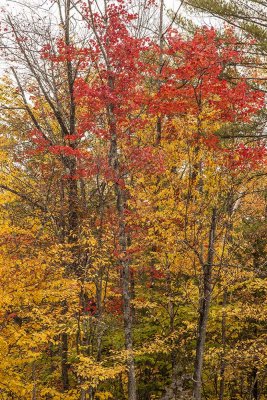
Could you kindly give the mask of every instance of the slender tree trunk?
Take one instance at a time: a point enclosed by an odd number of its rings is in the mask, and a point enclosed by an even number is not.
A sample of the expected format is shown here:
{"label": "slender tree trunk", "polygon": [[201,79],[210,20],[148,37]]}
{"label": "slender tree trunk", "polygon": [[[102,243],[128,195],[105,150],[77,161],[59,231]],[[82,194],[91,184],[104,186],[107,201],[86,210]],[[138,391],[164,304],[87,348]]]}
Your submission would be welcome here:
{"label": "slender tree trunk", "polygon": [[[175,305],[173,299],[173,294],[171,276],[170,265],[168,265],[168,267],[166,279],[166,292],[168,295],[168,306],[169,320],[169,324],[170,334],[174,334],[173,333],[175,329]],[[172,372],[172,382],[171,386],[172,390],[173,400],[177,400],[179,398],[178,387],[178,378],[179,366],[177,362],[177,350],[173,343],[170,356],[171,360]],[[180,380],[179,383],[180,385]]]}
{"label": "slender tree trunk", "polygon": [[115,188],[117,197],[117,208],[119,219],[119,228],[120,230],[119,239],[122,253],[124,254],[124,258],[121,264],[122,266],[122,289],[123,303],[124,325],[125,341],[125,345],[127,352],[128,386],[128,400],[137,400],[136,387],[135,368],[134,364],[133,347],[132,333],[133,325],[133,316],[131,302],[131,280],[129,260],[128,261],[126,253],[127,249],[127,238],[124,213],[125,209],[125,194],[118,184],[115,184]]}
{"label": "slender tree trunk", "polygon": [[[119,158],[119,153],[117,131],[117,124],[114,104],[112,102],[107,105],[107,115],[110,137],[109,160],[109,165],[113,170],[115,178],[114,187],[118,219],[119,235],[119,241],[123,258],[121,262],[122,276],[122,291],[123,305],[124,323],[125,345],[127,352],[128,382],[128,400],[137,400],[135,370],[133,352],[132,327],[133,323],[132,318],[131,291],[130,278],[130,268],[129,261],[127,258],[127,241],[128,239],[125,224],[125,219],[126,199],[127,195],[126,190],[121,188],[119,184],[120,177]],[[106,49],[109,45],[108,40],[104,47],[103,46],[95,25],[93,12],[91,2],[88,2],[89,14],[90,14],[89,19],[105,63],[108,74],[108,86],[111,92],[113,92],[115,87],[115,79]],[[107,2],[104,0],[104,11],[103,22],[106,24],[108,20],[107,11]]]}
{"label": "slender tree trunk", "polygon": [[206,337],[207,324],[209,312],[210,303],[211,299],[212,283],[211,281],[212,277],[212,271],[214,255],[215,234],[216,228],[217,210],[214,208],[212,212],[212,218],[210,227],[209,238],[209,243],[207,259],[207,263],[203,265],[203,290],[202,295],[200,300],[199,313],[199,317],[197,337],[196,354],[193,379],[194,381],[193,398],[197,400],[201,400],[201,392],[202,386],[201,381],[203,365],[204,353]]}
{"label": "slender tree trunk", "polygon": [[[83,273],[78,261],[78,243],[79,221],[79,214],[78,210],[79,204],[79,198],[77,180],[72,178],[76,175],[77,166],[75,158],[66,156],[64,160],[65,167],[68,169],[68,175],[71,177],[67,180],[68,196],[68,214],[67,218],[68,222],[68,242],[72,245],[71,250],[73,257],[73,261],[67,269],[67,273],[73,273],[80,277]],[[74,77],[73,68],[71,60],[66,59],[65,67],[66,67],[69,102],[69,108],[67,129],[61,132],[65,140],[66,134],[74,135],[76,130],[76,106],[74,98]],[[68,334],[64,331],[61,336],[61,344],[62,348],[61,355],[62,380],[63,390],[69,390],[68,363]],[[64,7],[64,17],[60,9],[60,16],[62,25],[64,29],[65,42],[68,47],[71,43],[70,36],[71,0],[66,0]],[[69,307],[66,300],[63,308],[65,315],[67,312]],[[73,148],[76,148],[76,143],[74,142],[69,145]]]}
{"label": "slender tree trunk", "polygon": [[69,388],[68,368],[68,338],[67,333],[63,332],[61,335],[61,361],[62,381],[62,387],[64,391],[68,390]]}
{"label": "slender tree trunk", "polygon": [[[252,399],[254,400],[258,400],[260,396],[259,395],[259,389],[258,374],[258,370],[256,366],[254,366],[252,370]],[[260,252],[259,254],[256,250],[255,253],[253,257],[253,265],[254,271],[258,271],[259,269],[260,264],[259,260]],[[254,332],[254,337],[256,340],[258,332],[257,325],[255,325]]]}
{"label": "slender tree trunk", "polygon": [[[77,261],[78,255],[77,253],[78,249],[77,244],[79,223],[77,205],[78,207],[78,197],[77,180],[70,179],[68,183],[68,217],[67,215],[68,223],[68,241],[72,246],[71,251],[73,255],[73,262],[66,269],[66,273],[72,272],[80,276],[82,271],[78,270],[78,265]],[[61,333],[61,369],[62,385],[63,391],[69,390],[68,363],[68,336],[66,332]],[[76,168],[76,164],[74,160],[68,160],[67,164],[69,168],[71,176],[74,176]],[[67,300],[65,300],[62,305],[62,314],[65,315],[68,311],[68,307]]]}
{"label": "slender tree trunk", "polygon": [[[162,71],[163,63],[163,39],[164,41],[163,34],[163,18],[164,0],[160,0],[160,7],[159,28],[159,33],[158,31],[159,37],[159,57],[158,74],[160,75]],[[156,139],[155,144],[158,145],[160,144],[162,135],[162,121],[161,116],[157,116],[156,131]],[[158,77],[157,86],[158,91],[160,91],[161,85],[161,79],[159,78]]]}
{"label": "slender tree trunk", "polygon": [[220,374],[219,397],[219,400],[223,400],[224,396],[225,378],[225,368],[226,364],[225,360],[226,348],[226,313],[225,308],[227,304],[227,297],[228,295],[227,290],[225,287],[223,294],[223,307],[224,309],[222,315],[222,322],[221,327],[222,331],[222,335],[221,339],[222,343],[222,353],[221,357]]}
{"label": "slender tree trunk", "polygon": [[[120,178],[119,159],[117,137],[116,120],[113,103],[108,106],[108,114],[111,140],[110,145],[109,162],[115,174],[116,180],[115,185],[114,183],[119,229],[119,241],[121,253],[123,254],[121,264],[122,270],[121,274],[122,284],[123,312],[124,320],[124,326],[125,346],[127,353],[128,390],[128,400],[136,400],[137,396],[135,370],[133,351],[133,341],[132,336],[133,324],[133,320],[131,300],[131,287],[130,264],[127,256],[128,238],[126,230],[125,215],[127,194],[124,188],[123,190],[118,182]],[[109,79],[109,86],[112,91],[114,88],[114,80],[111,76]]]}
{"label": "slender tree trunk", "polygon": [[86,400],[86,390],[82,389],[81,390],[80,400]]}
{"label": "slender tree trunk", "polygon": [[252,398],[253,400],[257,400],[259,399],[258,388],[258,372],[256,367],[254,367],[252,373]]}
{"label": "slender tree trunk", "polygon": [[32,395],[32,399],[30,400],[37,400],[37,396],[38,392],[37,388],[36,371],[36,366],[34,361],[32,368],[32,378],[33,384]]}

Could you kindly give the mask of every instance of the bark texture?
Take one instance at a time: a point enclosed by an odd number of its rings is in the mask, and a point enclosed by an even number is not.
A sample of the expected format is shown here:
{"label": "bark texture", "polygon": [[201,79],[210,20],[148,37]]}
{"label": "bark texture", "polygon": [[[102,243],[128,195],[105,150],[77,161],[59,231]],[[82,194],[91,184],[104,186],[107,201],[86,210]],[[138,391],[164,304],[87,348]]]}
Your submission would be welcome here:
{"label": "bark texture", "polygon": [[214,255],[215,235],[216,229],[217,211],[215,207],[212,212],[211,225],[210,225],[208,250],[207,261],[203,266],[203,290],[202,295],[200,300],[199,313],[199,317],[197,337],[196,355],[195,362],[193,379],[194,383],[193,394],[193,399],[197,400],[201,400],[202,383],[201,382],[206,336],[207,324],[209,312],[211,298],[212,286],[212,274]]}

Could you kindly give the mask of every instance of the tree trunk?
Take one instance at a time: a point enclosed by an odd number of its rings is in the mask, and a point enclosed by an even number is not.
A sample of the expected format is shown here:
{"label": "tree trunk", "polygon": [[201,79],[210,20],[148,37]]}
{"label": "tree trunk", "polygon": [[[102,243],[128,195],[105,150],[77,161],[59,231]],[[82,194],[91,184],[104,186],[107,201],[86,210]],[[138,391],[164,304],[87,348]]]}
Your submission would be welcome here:
{"label": "tree trunk", "polygon": [[121,262],[122,268],[122,275],[121,273],[122,283],[123,311],[124,321],[125,347],[127,351],[127,358],[128,380],[128,400],[137,400],[136,389],[136,383],[134,362],[133,351],[132,328],[133,324],[133,319],[131,301],[131,281],[129,259],[128,261],[126,253],[127,249],[127,236],[125,226],[124,214],[125,208],[125,195],[119,185],[116,182],[115,187],[117,199],[117,208],[119,219],[119,230],[120,228],[119,238],[121,250],[124,255],[123,261]]}
{"label": "tree trunk", "polygon": [[208,249],[207,262],[203,266],[203,290],[202,295],[200,300],[199,313],[199,317],[197,337],[196,354],[193,378],[194,382],[193,393],[193,398],[197,400],[201,400],[201,389],[202,387],[201,380],[203,365],[204,354],[206,335],[208,317],[211,298],[212,284],[211,280],[212,278],[212,269],[214,256],[214,252],[215,236],[216,226],[217,210],[214,208],[212,212],[212,218],[210,227],[209,238],[209,245]]}
{"label": "tree trunk", "polygon": [[62,385],[63,391],[67,391],[69,388],[68,368],[68,340],[67,333],[63,332],[61,335],[61,365],[62,381]]}
{"label": "tree trunk", "polygon": [[256,367],[254,367],[252,373],[252,399],[254,400],[258,400],[259,396],[258,391],[258,372]]}
{"label": "tree trunk", "polygon": [[[136,382],[133,349],[132,331],[133,327],[133,321],[131,299],[131,281],[129,260],[127,255],[128,237],[126,230],[125,218],[126,202],[127,193],[124,188],[123,190],[118,182],[120,178],[119,159],[116,124],[116,120],[113,103],[108,106],[108,116],[111,140],[110,142],[109,163],[113,169],[116,180],[114,184],[116,200],[116,205],[118,218],[119,232],[119,242],[122,255],[121,265],[122,269],[121,275],[122,285],[123,310],[124,322],[124,326],[125,346],[127,353],[128,390],[128,400],[137,400]],[[111,76],[109,79],[109,86],[111,90],[114,90],[114,80]]]}
{"label": "tree trunk", "polygon": [[[162,71],[163,65],[163,43],[164,45],[163,38],[164,40],[163,33],[163,16],[164,4],[164,0],[160,0],[160,7],[159,28],[159,33],[158,31],[159,39],[159,57],[158,74],[160,75]],[[156,130],[156,139],[155,144],[158,145],[160,144],[162,135],[162,120],[160,116],[157,117]],[[161,79],[159,78],[157,82],[157,90],[160,91],[161,85]]]}
{"label": "tree trunk", "polygon": [[[68,223],[68,241],[72,246],[71,251],[73,256],[73,260],[71,264],[66,267],[66,273],[72,272],[79,276],[81,275],[82,271],[78,270],[79,266],[77,261],[78,259],[78,244],[77,246],[79,222],[78,217],[78,198],[77,181],[69,178],[68,185],[68,217],[67,215]],[[68,366],[68,336],[66,332],[61,333],[61,367],[62,387],[64,391],[69,389]],[[74,176],[76,169],[76,162],[73,160],[68,160],[67,162],[71,175]],[[68,313],[68,307],[67,300],[65,300],[62,305],[62,316]]]}
{"label": "tree trunk", "polygon": [[[225,378],[225,363],[226,343],[226,313],[225,309],[224,309],[222,314],[222,322],[221,326],[222,330],[222,338],[221,336],[222,342],[222,353],[221,357],[220,374],[219,398],[219,400],[223,400],[224,396]],[[223,308],[224,308],[226,307],[227,303],[227,295],[228,297],[227,289],[224,289],[223,298]]]}

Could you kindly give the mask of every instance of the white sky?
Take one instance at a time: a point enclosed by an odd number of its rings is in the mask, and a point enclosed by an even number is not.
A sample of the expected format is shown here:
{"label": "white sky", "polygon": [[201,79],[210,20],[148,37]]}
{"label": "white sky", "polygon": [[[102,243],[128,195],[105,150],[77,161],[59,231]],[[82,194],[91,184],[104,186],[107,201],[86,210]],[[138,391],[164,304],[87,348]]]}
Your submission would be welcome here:
{"label": "white sky", "polygon": [[[33,7],[40,3],[44,6],[38,8],[38,12],[39,16],[43,18],[49,7],[51,10],[51,0],[0,0],[0,11],[5,9],[12,13],[17,14],[29,13],[29,9],[33,6]],[[217,25],[219,21],[214,18],[206,16],[205,18],[194,15],[189,16],[197,23],[211,25]],[[175,13],[180,6],[182,0],[164,0],[165,7],[165,11],[172,9]],[[179,12],[183,14],[188,16],[188,13],[186,14],[184,6],[182,6]],[[44,12],[42,16],[42,8]],[[157,1],[160,2],[160,0]]]}
{"label": "white sky", "polygon": [[[0,7],[2,8],[6,8],[16,13],[17,12],[21,12],[22,8],[27,9],[22,5],[24,4],[29,7],[29,6],[34,5],[37,3],[50,4],[45,0],[41,1],[37,0],[0,0]],[[180,3],[180,0],[165,0],[165,5],[166,9],[171,9],[175,10],[179,7]]]}

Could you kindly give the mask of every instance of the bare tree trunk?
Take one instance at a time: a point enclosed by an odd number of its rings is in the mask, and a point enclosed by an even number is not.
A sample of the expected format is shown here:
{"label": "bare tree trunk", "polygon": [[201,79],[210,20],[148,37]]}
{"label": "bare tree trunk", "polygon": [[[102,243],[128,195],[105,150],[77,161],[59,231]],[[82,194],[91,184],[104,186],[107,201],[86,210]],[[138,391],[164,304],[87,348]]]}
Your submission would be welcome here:
{"label": "bare tree trunk", "polygon": [[[125,346],[127,353],[128,390],[128,400],[137,400],[136,382],[133,349],[132,331],[133,327],[133,320],[131,300],[131,287],[130,264],[127,256],[128,238],[126,231],[125,217],[126,203],[126,192],[124,188],[123,190],[118,182],[120,177],[119,164],[119,157],[117,140],[116,121],[114,111],[114,107],[111,103],[108,108],[109,124],[111,136],[109,159],[110,164],[114,171],[117,180],[114,185],[115,189],[116,205],[118,217],[119,231],[119,240],[121,252],[123,256],[121,263],[122,271],[121,275],[122,281],[123,314],[124,318],[124,326]],[[111,76],[109,80],[109,86],[113,91],[114,87],[114,80]]]}
{"label": "bare tree trunk", "polygon": [[224,309],[222,315],[222,324],[221,322],[222,336],[221,338],[222,342],[222,353],[221,357],[220,374],[219,398],[219,400],[223,400],[224,396],[225,378],[225,365],[226,341],[226,313],[225,308],[227,304],[227,297],[228,295],[226,287],[224,290],[223,297],[223,307]]}
{"label": "bare tree trunk", "polygon": [[[179,365],[177,362],[177,350],[173,343],[171,351],[170,358],[172,370],[172,378],[171,376],[172,381],[171,386],[169,389],[171,391],[173,400],[179,399],[180,394],[179,394],[181,387],[181,379],[179,379]],[[166,292],[168,296],[168,306],[169,320],[169,324],[170,334],[173,334],[175,330],[175,304],[173,300],[173,292],[172,288],[171,275],[170,266],[168,263],[168,268],[166,278]]]}
{"label": "bare tree trunk", "polygon": [[61,367],[62,387],[64,391],[65,391],[69,389],[68,367],[68,338],[67,333],[63,332],[61,335]]}
{"label": "bare tree trunk", "polygon": [[252,398],[253,400],[257,400],[259,399],[258,388],[258,372],[256,367],[254,367],[252,373]]}
{"label": "bare tree trunk", "polygon": [[[79,225],[78,212],[77,208],[78,206],[78,197],[77,180],[70,179],[68,183],[68,217],[67,215],[68,223],[68,241],[72,246],[71,251],[73,255],[73,262],[66,269],[67,273],[71,272],[77,274],[79,277],[83,271],[78,270],[79,266],[77,261],[78,257],[77,253],[78,249],[77,243],[78,237],[77,237]],[[61,333],[61,366],[62,386],[64,391],[69,389],[68,366],[68,336],[66,332]],[[76,162],[72,160],[68,160],[68,163],[71,174],[71,176],[74,176],[76,168]],[[68,305],[66,299],[63,303],[62,313],[63,315],[67,314],[68,310]]]}
{"label": "bare tree trunk", "polygon": [[201,393],[202,385],[201,381],[203,365],[204,353],[206,337],[207,324],[209,312],[210,303],[211,299],[212,283],[211,281],[212,277],[212,271],[214,255],[215,233],[216,229],[217,211],[215,207],[212,212],[212,216],[209,235],[209,240],[207,260],[206,264],[203,265],[203,292],[200,300],[199,313],[199,317],[197,337],[196,354],[193,379],[194,381],[193,394],[193,398],[197,400],[201,400]]}
{"label": "bare tree trunk", "polygon": [[37,400],[37,392],[38,392],[37,388],[36,371],[36,366],[34,361],[32,368],[32,379],[33,383],[32,396],[32,400]]}
{"label": "bare tree trunk", "polygon": [[122,287],[123,307],[124,323],[125,345],[127,352],[128,385],[128,400],[137,400],[136,387],[135,368],[134,364],[133,347],[132,333],[133,325],[133,319],[131,301],[131,281],[129,259],[128,261],[126,253],[127,249],[127,236],[126,232],[124,212],[125,212],[125,193],[116,182],[115,187],[117,202],[117,208],[119,220],[119,227],[120,231],[119,235],[119,239],[121,250],[124,255],[123,261],[121,262],[122,268]]}
{"label": "bare tree trunk", "polygon": [[82,389],[81,390],[80,400],[86,400],[86,390]]}
{"label": "bare tree trunk", "polygon": [[[164,41],[163,32],[163,18],[164,0],[160,0],[160,6],[159,27],[159,57],[158,74],[160,75],[162,70],[163,64],[163,53],[162,55],[163,47],[163,39]],[[156,145],[159,145],[161,140],[162,132],[162,120],[160,116],[157,117],[156,132]],[[158,91],[160,91],[161,83],[160,77],[157,82],[157,87]]]}

